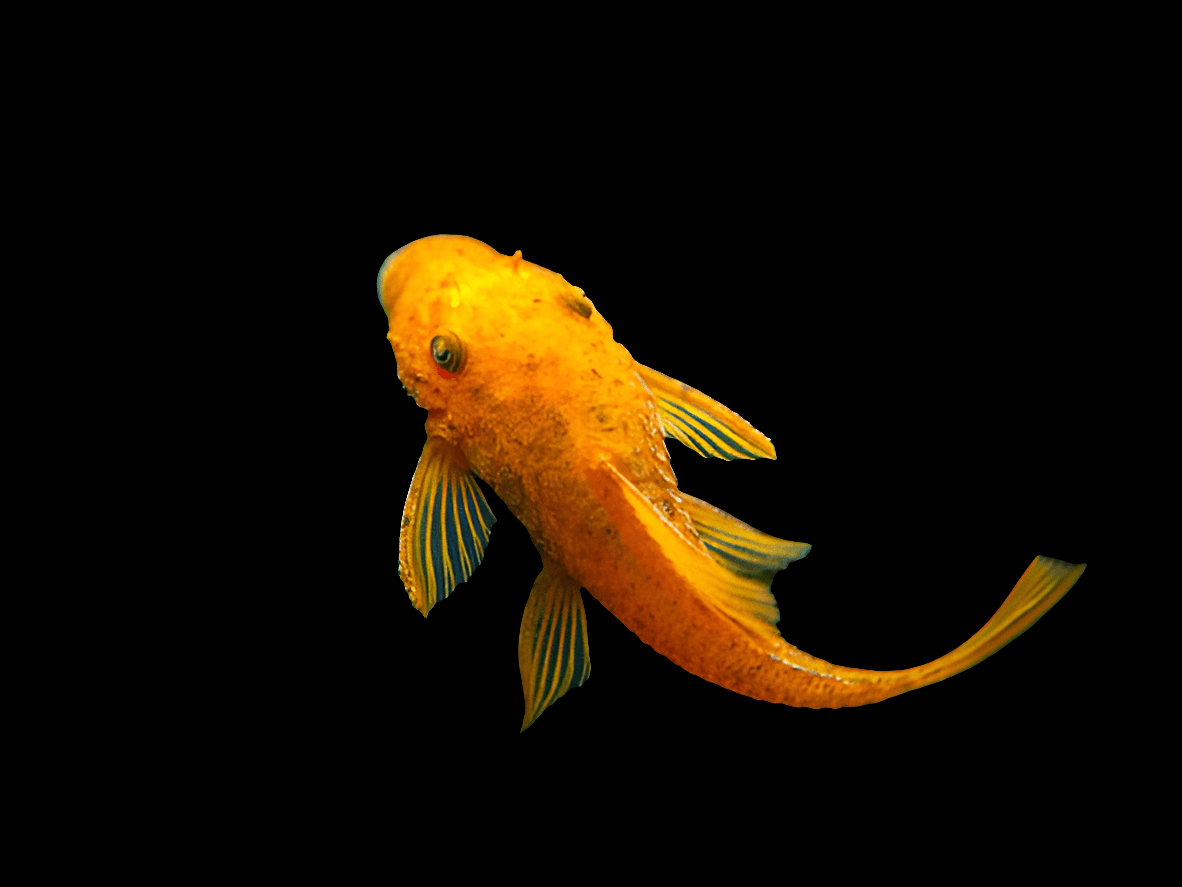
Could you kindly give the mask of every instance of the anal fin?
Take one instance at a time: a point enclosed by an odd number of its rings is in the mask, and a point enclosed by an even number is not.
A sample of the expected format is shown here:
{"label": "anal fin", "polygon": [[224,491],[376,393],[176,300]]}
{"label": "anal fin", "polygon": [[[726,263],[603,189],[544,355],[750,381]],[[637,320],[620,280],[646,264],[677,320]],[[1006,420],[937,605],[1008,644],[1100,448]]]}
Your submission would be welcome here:
{"label": "anal fin", "polygon": [[586,614],[579,585],[559,563],[543,558],[544,568],[535,581],[528,600],[519,631],[518,657],[525,702],[525,712],[521,731],[527,729],[547,707],[564,695],[572,687],[581,686],[590,674],[590,663]]}

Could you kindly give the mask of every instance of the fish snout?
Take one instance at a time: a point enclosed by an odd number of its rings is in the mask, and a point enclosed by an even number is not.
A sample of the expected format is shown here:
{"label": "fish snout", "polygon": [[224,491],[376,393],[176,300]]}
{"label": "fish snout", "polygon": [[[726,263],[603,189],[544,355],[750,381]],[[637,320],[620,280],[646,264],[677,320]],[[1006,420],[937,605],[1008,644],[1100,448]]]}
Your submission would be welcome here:
{"label": "fish snout", "polygon": [[390,312],[390,302],[393,299],[387,299],[383,292],[385,283],[395,259],[411,245],[407,244],[390,254],[383,262],[379,269],[377,277],[377,293],[380,305],[388,316]]}
{"label": "fish snout", "polygon": [[[443,257],[453,260],[456,254],[463,255],[465,249],[480,248],[495,255],[495,251],[486,245],[470,238],[453,235],[432,235],[411,242],[393,252],[383,262],[377,275],[377,292],[379,301],[388,317],[408,274],[424,262]],[[395,261],[409,251],[410,255],[405,256],[402,262]]]}

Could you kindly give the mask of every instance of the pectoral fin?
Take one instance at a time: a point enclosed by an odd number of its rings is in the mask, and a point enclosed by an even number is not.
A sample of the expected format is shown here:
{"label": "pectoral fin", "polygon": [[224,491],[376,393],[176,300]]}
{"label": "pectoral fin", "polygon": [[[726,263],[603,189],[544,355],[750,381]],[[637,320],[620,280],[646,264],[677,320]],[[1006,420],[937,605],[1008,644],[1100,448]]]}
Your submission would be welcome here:
{"label": "pectoral fin", "polygon": [[666,435],[674,438],[705,457],[717,457],[729,460],[743,459],[776,458],[775,449],[771,441],[736,413],[696,389],[642,365],[636,364],[637,373],[655,397]]}
{"label": "pectoral fin", "polygon": [[425,616],[436,603],[446,597],[458,584],[467,580],[482,559],[495,518],[472,474],[466,459],[458,448],[437,437],[430,437],[425,444],[409,490],[402,518],[399,543],[399,572],[414,607]]}
{"label": "pectoral fin", "polygon": [[525,713],[521,730],[529,727],[539,715],[572,687],[581,686],[590,673],[587,621],[579,585],[559,564],[544,558],[544,567],[534,583],[523,617],[519,633],[518,655],[525,700]]}

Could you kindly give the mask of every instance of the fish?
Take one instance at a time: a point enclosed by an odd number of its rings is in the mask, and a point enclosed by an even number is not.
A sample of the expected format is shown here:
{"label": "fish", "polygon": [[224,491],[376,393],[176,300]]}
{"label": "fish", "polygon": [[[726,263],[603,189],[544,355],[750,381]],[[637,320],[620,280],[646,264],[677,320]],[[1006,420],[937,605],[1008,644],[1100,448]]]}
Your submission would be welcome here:
{"label": "fish", "polygon": [[380,266],[376,284],[401,385],[427,414],[425,443],[410,482],[398,530],[398,573],[411,603],[424,617],[472,575],[484,557],[496,518],[477,479],[487,484],[529,534],[543,565],[530,591],[518,633],[518,662],[524,698],[523,732],[551,705],[590,676],[590,647],[583,589],[655,651],[700,678],[751,698],[803,708],[841,708],[875,703],[943,680],[980,663],[1029,628],[1068,592],[1087,566],[1036,556],[991,619],[961,646],[925,665],[887,672],[840,666],[805,653],[779,635],[779,607],[770,589],[775,575],[810,552],[812,546],[771,536],[679,489],[665,441],[672,438],[703,457],[728,461],[778,458],[772,442],[739,415],[701,391],[635,361],[583,289],[517,253],[505,255],[473,237],[440,235],[419,239],[392,253]]}

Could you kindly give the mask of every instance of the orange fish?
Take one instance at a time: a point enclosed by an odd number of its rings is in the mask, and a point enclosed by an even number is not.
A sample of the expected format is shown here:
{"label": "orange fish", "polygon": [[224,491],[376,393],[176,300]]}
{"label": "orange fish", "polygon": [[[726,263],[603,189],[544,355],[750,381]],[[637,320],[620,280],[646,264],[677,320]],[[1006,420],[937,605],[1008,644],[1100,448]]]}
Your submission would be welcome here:
{"label": "orange fish", "polygon": [[1087,566],[1036,556],[995,615],[967,642],[929,664],[894,672],[833,666],[788,644],[775,628],[780,614],[770,590],[773,575],[809,552],[811,546],[770,536],[679,490],[664,440],[671,436],[703,456],[727,459],[776,459],[773,443],[740,416],[701,392],[635,362],[583,291],[556,273],[463,236],[438,236],[415,241],[388,257],[378,273],[378,290],[403,386],[427,412],[427,439],[407,496],[399,534],[399,572],[414,607],[425,615],[477,568],[495,519],[474,477],[484,480],[524,525],[543,560],[521,623],[517,648],[526,708],[521,730],[591,672],[583,588],[650,646],[692,674],[753,698],[813,709],[869,704],[942,680],[980,662],[1032,625],[1072,587]]}

